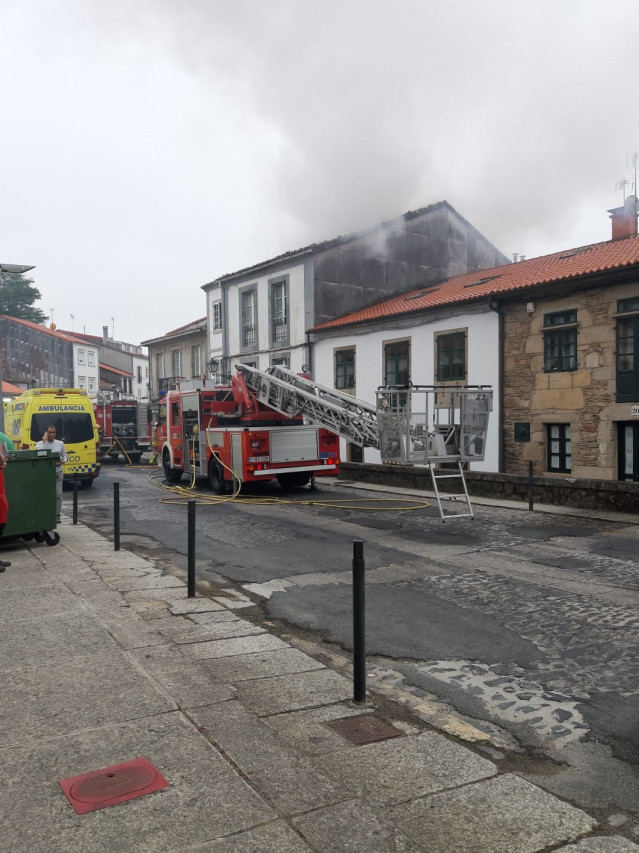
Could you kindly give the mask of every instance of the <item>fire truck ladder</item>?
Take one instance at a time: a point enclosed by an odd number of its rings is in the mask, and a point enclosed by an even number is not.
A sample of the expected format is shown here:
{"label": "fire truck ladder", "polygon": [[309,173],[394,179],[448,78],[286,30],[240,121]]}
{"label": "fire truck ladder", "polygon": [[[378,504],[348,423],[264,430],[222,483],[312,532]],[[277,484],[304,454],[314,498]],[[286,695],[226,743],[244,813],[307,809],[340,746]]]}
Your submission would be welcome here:
{"label": "fire truck ladder", "polygon": [[[338,390],[321,385],[281,366],[271,366],[265,371],[238,363],[235,368],[243,375],[246,384],[260,402],[285,415],[302,415],[312,423],[322,426],[359,446],[382,449],[382,456],[392,448],[400,448],[400,464],[428,464],[442,523],[451,518],[474,517],[464,475],[463,464],[464,457],[458,451],[450,453],[443,435],[438,435],[436,443],[431,452],[424,451],[411,457],[407,456],[406,449],[410,441],[403,433],[397,417],[389,417],[375,406]],[[460,479],[462,492],[455,494],[439,491],[438,482],[445,479]],[[464,499],[468,511],[461,513],[446,513],[442,501]],[[435,462],[456,463],[458,472],[435,467]],[[406,394],[406,390],[387,389],[378,389],[378,395],[385,397],[394,393]]]}
{"label": "fire truck ladder", "polygon": [[264,372],[244,364],[237,364],[236,369],[241,372],[247,385],[254,393],[258,401],[285,415],[302,415],[312,423],[321,426],[362,447],[368,446],[379,449],[380,443],[376,408],[370,404],[338,390],[324,386],[300,376],[280,366],[271,366]]}

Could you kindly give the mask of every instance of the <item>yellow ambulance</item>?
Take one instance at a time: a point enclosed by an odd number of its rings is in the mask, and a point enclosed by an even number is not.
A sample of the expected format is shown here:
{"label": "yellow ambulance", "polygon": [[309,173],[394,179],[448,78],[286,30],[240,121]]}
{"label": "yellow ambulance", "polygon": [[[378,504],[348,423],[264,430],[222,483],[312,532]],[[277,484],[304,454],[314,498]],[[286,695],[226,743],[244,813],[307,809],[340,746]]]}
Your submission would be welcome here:
{"label": "yellow ambulance", "polygon": [[78,481],[81,486],[90,487],[101,469],[97,454],[98,442],[98,432],[93,405],[85,389],[65,388],[58,389],[46,388],[33,388],[25,391],[5,405],[5,433],[11,437],[17,450],[34,449],[37,442],[41,441],[48,426],[53,425],[56,429],[56,438],[64,441],[68,460],[64,465],[64,482]]}

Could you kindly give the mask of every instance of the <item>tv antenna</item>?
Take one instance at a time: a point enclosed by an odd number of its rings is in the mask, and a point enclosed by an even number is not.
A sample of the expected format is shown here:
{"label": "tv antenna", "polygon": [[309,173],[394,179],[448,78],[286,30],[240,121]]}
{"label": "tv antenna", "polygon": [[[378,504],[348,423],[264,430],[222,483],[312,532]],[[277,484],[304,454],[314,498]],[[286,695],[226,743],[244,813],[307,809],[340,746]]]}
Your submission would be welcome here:
{"label": "tv antenna", "polygon": [[112,336],[111,336],[114,341],[115,337],[114,332],[115,323],[115,319],[113,316],[109,319],[111,319],[112,329]]}
{"label": "tv antenna", "polygon": [[626,165],[624,177],[617,181],[616,186],[616,192],[623,192],[624,204],[628,194],[637,194],[637,174],[639,159],[639,152],[635,149],[632,154],[627,154],[626,159]]}

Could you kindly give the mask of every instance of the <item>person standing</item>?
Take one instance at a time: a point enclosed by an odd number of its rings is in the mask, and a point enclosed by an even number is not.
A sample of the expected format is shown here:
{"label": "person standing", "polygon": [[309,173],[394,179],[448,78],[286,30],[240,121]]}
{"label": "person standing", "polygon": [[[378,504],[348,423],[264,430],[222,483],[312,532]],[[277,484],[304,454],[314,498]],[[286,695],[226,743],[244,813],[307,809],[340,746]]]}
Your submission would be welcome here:
{"label": "person standing", "polygon": [[67,456],[64,442],[56,438],[57,432],[55,426],[49,424],[41,441],[36,444],[36,449],[44,449],[59,453],[60,455],[56,463],[56,513],[57,521],[61,522],[62,495],[63,477],[63,465],[67,460]]}

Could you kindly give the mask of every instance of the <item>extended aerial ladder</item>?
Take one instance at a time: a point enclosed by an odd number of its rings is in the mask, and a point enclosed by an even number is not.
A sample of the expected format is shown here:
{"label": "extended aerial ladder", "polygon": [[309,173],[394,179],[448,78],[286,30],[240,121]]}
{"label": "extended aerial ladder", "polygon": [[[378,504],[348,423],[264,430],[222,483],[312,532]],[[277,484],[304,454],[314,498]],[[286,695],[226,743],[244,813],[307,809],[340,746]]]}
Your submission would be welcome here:
{"label": "extended aerial ladder", "polygon": [[[239,363],[237,369],[259,401],[286,415],[302,415],[310,422],[324,427],[356,445],[378,449],[383,462],[404,465],[423,465],[429,468],[442,522],[450,518],[474,517],[464,474],[464,463],[484,459],[488,417],[492,407],[492,389],[488,386],[437,385],[427,386],[381,386],[376,390],[376,406],[339,390],[324,386],[280,366],[271,366],[265,372]],[[463,500],[468,511],[460,513],[445,513],[442,500]],[[458,480],[461,492],[440,492],[439,482],[443,480]]]}

